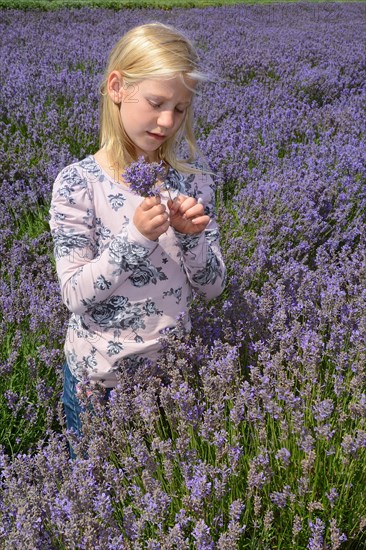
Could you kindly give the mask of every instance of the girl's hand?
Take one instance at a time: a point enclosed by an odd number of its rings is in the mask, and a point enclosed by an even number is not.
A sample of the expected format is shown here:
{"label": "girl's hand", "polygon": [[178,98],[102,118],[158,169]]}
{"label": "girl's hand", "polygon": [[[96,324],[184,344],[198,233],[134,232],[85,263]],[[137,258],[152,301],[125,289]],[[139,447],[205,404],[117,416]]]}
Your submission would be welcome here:
{"label": "girl's hand", "polygon": [[151,240],[156,240],[169,229],[169,217],[165,205],[161,204],[160,196],[155,196],[153,197],[146,197],[135,210],[133,221],[136,227],[142,235]]}
{"label": "girl's hand", "polygon": [[174,229],[183,234],[194,234],[202,232],[206,227],[210,220],[209,216],[205,215],[203,205],[194,198],[183,195],[179,195],[174,201],[168,200],[168,205],[170,212],[170,224]]}

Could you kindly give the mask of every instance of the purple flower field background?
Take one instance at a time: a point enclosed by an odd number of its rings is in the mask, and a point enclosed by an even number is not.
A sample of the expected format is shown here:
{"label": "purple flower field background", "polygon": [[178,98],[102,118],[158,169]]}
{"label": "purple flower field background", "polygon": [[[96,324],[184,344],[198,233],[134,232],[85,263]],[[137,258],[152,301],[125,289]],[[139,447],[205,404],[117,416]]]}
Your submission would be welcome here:
{"label": "purple flower field background", "polygon": [[[226,7],[169,11],[88,9],[48,12],[0,10],[0,115],[1,209],[0,232],[1,261],[0,438],[0,549],[199,549],[280,549],[313,550],[366,547],[366,321],[365,4],[323,4]],[[69,460],[60,402],[62,351],[68,312],[61,303],[48,224],[48,211],[53,181],[62,167],[95,151],[98,146],[98,91],[107,55],[116,40],[132,26],[154,20],[171,23],[186,32],[198,47],[203,66],[216,80],[205,84],[195,104],[198,142],[215,176],[222,247],[230,276],[223,296],[207,305],[196,299],[192,309],[193,333],[165,340],[161,361],[155,370],[143,366],[133,379],[123,375],[108,405],[94,397],[94,416],[86,411],[84,439],[74,443],[78,459]]]}

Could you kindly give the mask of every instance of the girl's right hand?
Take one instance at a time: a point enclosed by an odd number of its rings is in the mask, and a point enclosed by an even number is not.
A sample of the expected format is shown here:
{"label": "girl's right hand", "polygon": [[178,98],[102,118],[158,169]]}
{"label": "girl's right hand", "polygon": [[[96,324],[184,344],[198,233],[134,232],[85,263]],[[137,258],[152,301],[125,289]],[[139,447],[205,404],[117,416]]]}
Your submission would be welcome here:
{"label": "girl's right hand", "polygon": [[160,196],[154,196],[152,197],[146,197],[135,210],[133,221],[136,227],[142,235],[151,240],[156,240],[169,229],[169,216],[165,205],[161,204]]}

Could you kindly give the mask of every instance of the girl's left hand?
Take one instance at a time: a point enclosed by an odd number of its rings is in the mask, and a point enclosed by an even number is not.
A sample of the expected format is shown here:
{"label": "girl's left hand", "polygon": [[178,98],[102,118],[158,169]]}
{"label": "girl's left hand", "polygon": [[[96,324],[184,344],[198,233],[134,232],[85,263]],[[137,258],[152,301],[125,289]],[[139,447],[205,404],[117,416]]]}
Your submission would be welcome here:
{"label": "girl's left hand", "polygon": [[177,231],[183,234],[194,234],[202,232],[206,227],[210,220],[209,216],[205,215],[203,205],[194,198],[183,195],[179,195],[173,202],[170,198],[167,204],[170,211],[170,225]]}

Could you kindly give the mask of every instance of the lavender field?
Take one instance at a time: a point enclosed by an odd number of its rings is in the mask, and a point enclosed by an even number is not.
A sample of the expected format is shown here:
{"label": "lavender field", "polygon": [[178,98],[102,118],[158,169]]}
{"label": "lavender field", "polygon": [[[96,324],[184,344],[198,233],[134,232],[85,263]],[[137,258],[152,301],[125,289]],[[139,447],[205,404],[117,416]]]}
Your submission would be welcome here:
{"label": "lavender field", "polygon": [[[298,4],[177,10],[110,10],[92,9],[46,12],[0,10],[0,202],[1,291],[0,322],[0,549],[186,550],[366,549],[366,289],[365,4]],[[95,399],[93,415],[86,411],[84,440],[74,443],[78,459],[70,461],[60,402],[64,334],[69,314],[60,299],[48,222],[52,184],[60,169],[98,149],[98,91],[107,54],[118,38],[132,26],[154,20],[170,23],[185,31],[197,45],[204,67],[216,80],[203,85],[195,104],[198,143],[215,175],[221,243],[229,274],[226,292],[207,306],[197,298],[192,309],[193,333],[165,339],[160,363],[153,371],[145,366],[132,378],[123,375],[107,406]]]}

